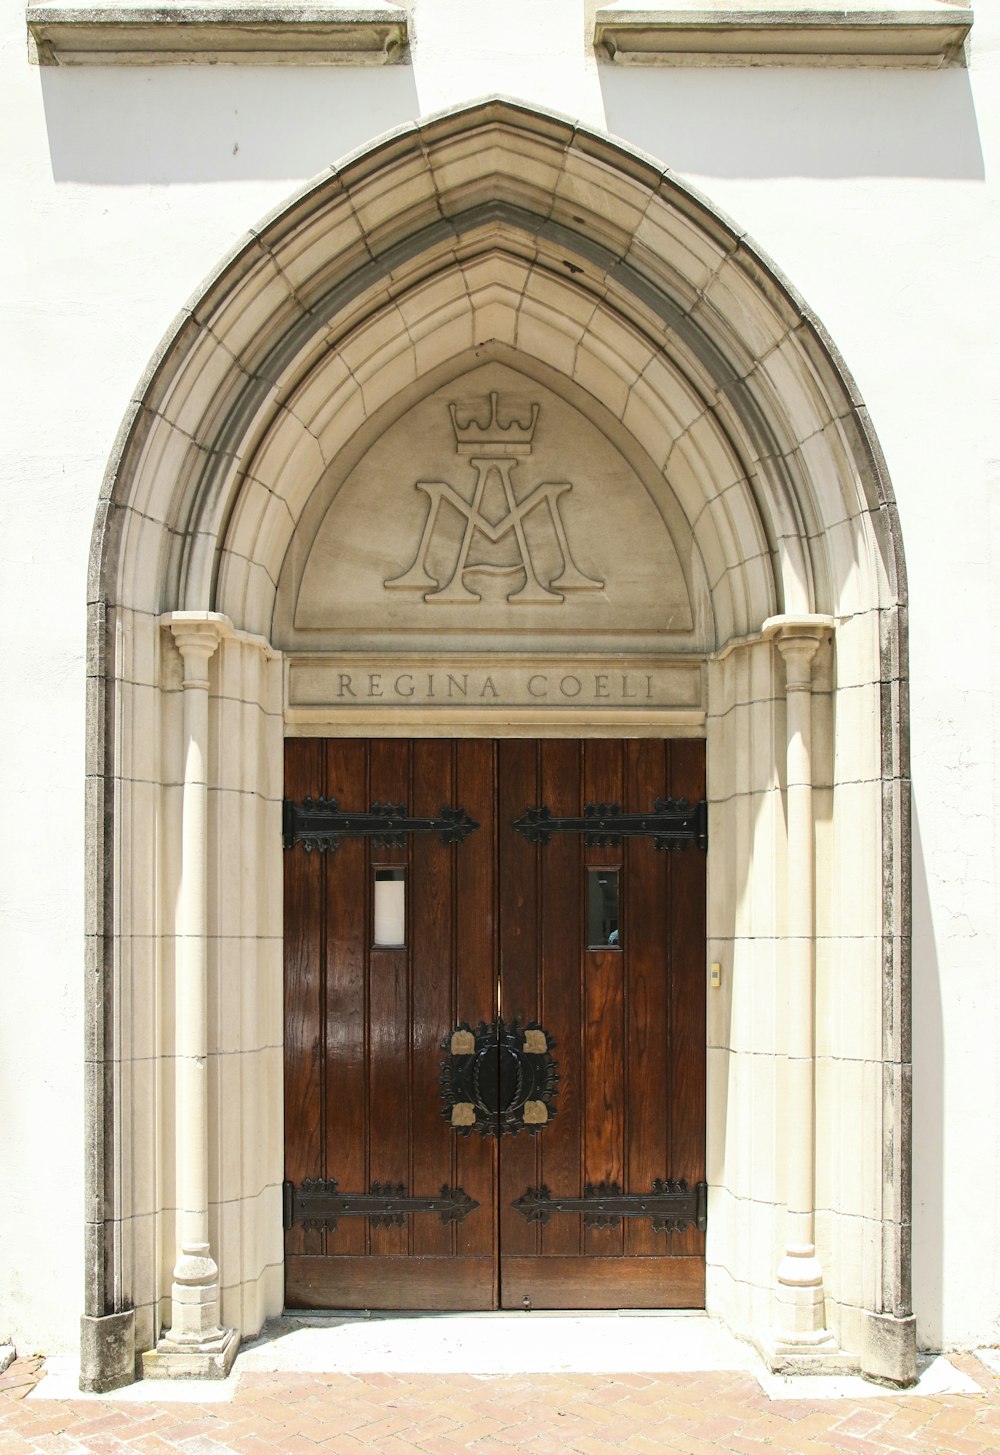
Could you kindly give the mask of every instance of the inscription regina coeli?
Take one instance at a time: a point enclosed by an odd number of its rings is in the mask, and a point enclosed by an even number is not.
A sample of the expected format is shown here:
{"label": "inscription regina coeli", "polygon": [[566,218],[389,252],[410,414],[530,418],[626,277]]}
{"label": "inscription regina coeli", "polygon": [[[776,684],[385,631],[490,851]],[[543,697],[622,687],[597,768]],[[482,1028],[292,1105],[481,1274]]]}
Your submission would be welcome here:
{"label": "inscription regina coeli", "polygon": [[[415,488],[428,496],[428,510],[414,559],[404,574],[384,581],[385,588],[420,592],[425,602],[451,605],[480,602],[481,596],[466,583],[466,572],[475,571],[498,577],[524,575],[524,581],[506,596],[509,603],[534,605],[563,602],[565,592],[602,591],[605,582],[586,575],[573,559],[562,512],[562,499],[574,488],[569,481],[541,482],[519,498],[512,478],[520,460],[530,457],[541,405],[532,402],[528,420],[509,416],[501,421],[497,391],[490,391],[485,424],[474,413],[462,420],[455,402],[448,405],[459,458],[465,457],[475,477],[470,500],[450,483],[417,481]],[[440,525],[442,508],[456,512],[465,523],[451,575],[444,582],[430,574],[426,565]],[[561,555],[562,568],[544,582],[536,567],[524,522],[533,514],[546,521]],[[490,558],[487,548],[508,542],[508,559],[500,562]]]}

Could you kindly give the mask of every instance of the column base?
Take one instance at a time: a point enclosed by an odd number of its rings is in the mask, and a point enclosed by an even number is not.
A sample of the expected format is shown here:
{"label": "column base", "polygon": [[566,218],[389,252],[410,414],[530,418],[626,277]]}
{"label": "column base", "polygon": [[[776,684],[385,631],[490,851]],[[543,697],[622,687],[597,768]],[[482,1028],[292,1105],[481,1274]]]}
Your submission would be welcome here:
{"label": "column base", "polygon": [[81,1317],[79,1387],[83,1392],[105,1393],[130,1385],[136,1379],[135,1354],[135,1312],[131,1309],[97,1317],[85,1316]]}
{"label": "column base", "polygon": [[865,1311],[863,1318],[863,1332],[861,1362],[861,1373],[866,1380],[897,1389],[910,1387],[917,1382],[915,1317]]}
{"label": "column base", "polygon": [[225,1379],[230,1372],[239,1346],[240,1336],[234,1329],[221,1330],[217,1337],[188,1342],[175,1341],[164,1333],[154,1349],[142,1353],[143,1378],[148,1379]]}
{"label": "column base", "polygon": [[819,1330],[809,1335],[789,1337],[786,1333],[772,1330],[755,1341],[763,1359],[772,1373],[794,1375],[849,1375],[859,1373],[859,1359],[839,1348],[833,1335],[827,1330]]}

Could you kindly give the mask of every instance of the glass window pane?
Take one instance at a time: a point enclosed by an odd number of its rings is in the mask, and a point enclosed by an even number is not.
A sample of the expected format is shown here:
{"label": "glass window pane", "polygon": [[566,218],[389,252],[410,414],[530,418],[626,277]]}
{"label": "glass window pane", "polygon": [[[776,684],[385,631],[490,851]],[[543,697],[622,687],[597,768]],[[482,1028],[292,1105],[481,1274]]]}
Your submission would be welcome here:
{"label": "glass window pane", "polygon": [[587,947],[591,949],[616,948],[620,947],[619,928],[619,869],[587,868]]}
{"label": "glass window pane", "polygon": [[374,945],[386,947],[399,947],[405,945],[405,868],[375,868],[374,877]]}

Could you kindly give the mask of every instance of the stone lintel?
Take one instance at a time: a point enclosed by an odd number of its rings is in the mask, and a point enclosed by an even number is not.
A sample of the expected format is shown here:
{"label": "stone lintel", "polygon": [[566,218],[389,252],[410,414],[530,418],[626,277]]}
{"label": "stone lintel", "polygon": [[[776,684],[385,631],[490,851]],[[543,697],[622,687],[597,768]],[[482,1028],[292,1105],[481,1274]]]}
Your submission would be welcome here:
{"label": "stone lintel", "polygon": [[406,11],[393,4],[276,3],[272,0],[241,0],[237,3],[180,3],[169,8],[134,0],[119,0],[111,4],[70,5],[47,3],[29,5],[26,12],[30,62],[41,65],[142,65],[215,64],[378,65],[400,61],[405,55],[408,36]]}
{"label": "stone lintel", "polygon": [[292,735],[352,735],[365,730],[388,736],[471,735],[487,730],[494,736],[586,736],[619,728],[637,736],[703,736],[705,725],[705,682],[703,657],[693,655],[532,654],[306,652],[285,654],[285,730]]}
{"label": "stone lintel", "polygon": [[941,0],[844,0],[838,5],[825,0],[661,0],[641,5],[623,0],[597,9],[594,42],[603,58],[626,64],[734,66],[743,65],[916,67],[931,68],[965,64],[964,46],[974,21],[971,8]]}

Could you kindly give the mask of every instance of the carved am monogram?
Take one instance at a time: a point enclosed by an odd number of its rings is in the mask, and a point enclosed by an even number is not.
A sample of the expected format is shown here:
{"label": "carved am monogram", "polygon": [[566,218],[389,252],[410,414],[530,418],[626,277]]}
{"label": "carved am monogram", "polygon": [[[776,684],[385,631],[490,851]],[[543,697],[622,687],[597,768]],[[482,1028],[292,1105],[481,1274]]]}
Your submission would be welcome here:
{"label": "carved am monogram", "polygon": [[[489,417],[484,425],[474,416],[460,423],[456,403],[448,405],[459,457],[467,457],[476,477],[471,501],[447,482],[416,482],[415,488],[428,495],[429,507],[413,563],[402,575],[384,581],[385,588],[419,591],[426,602],[448,604],[476,603],[482,599],[465,581],[466,572],[474,570],[496,576],[525,573],[524,583],[506,597],[513,604],[557,604],[563,601],[565,592],[602,590],[605,582],[585,575],[573,560],[561,511],[561,499],[574,488],[570,482],[544,482],[518,501],[511,478],[520,458],[530,457],[540,406],[532,403],[530,419],[525,424],[512,417],[502,424],[498,411],[498,395],[494,390],[489,397]],[[451,507],[465,522],[460,547],[448,580],[443,584],[427,570],[428,555],[434,545],[442,504]],[[545,583],[539,577],[523,524],[528,516],[544,508],[562,559],[562,570]],[[497,565],[476,555],[484,539],[493,545],[513,535],[514,564]],[[484,496],[491,479],[499,481],[507,511],[494,521],[483,512]]]}

